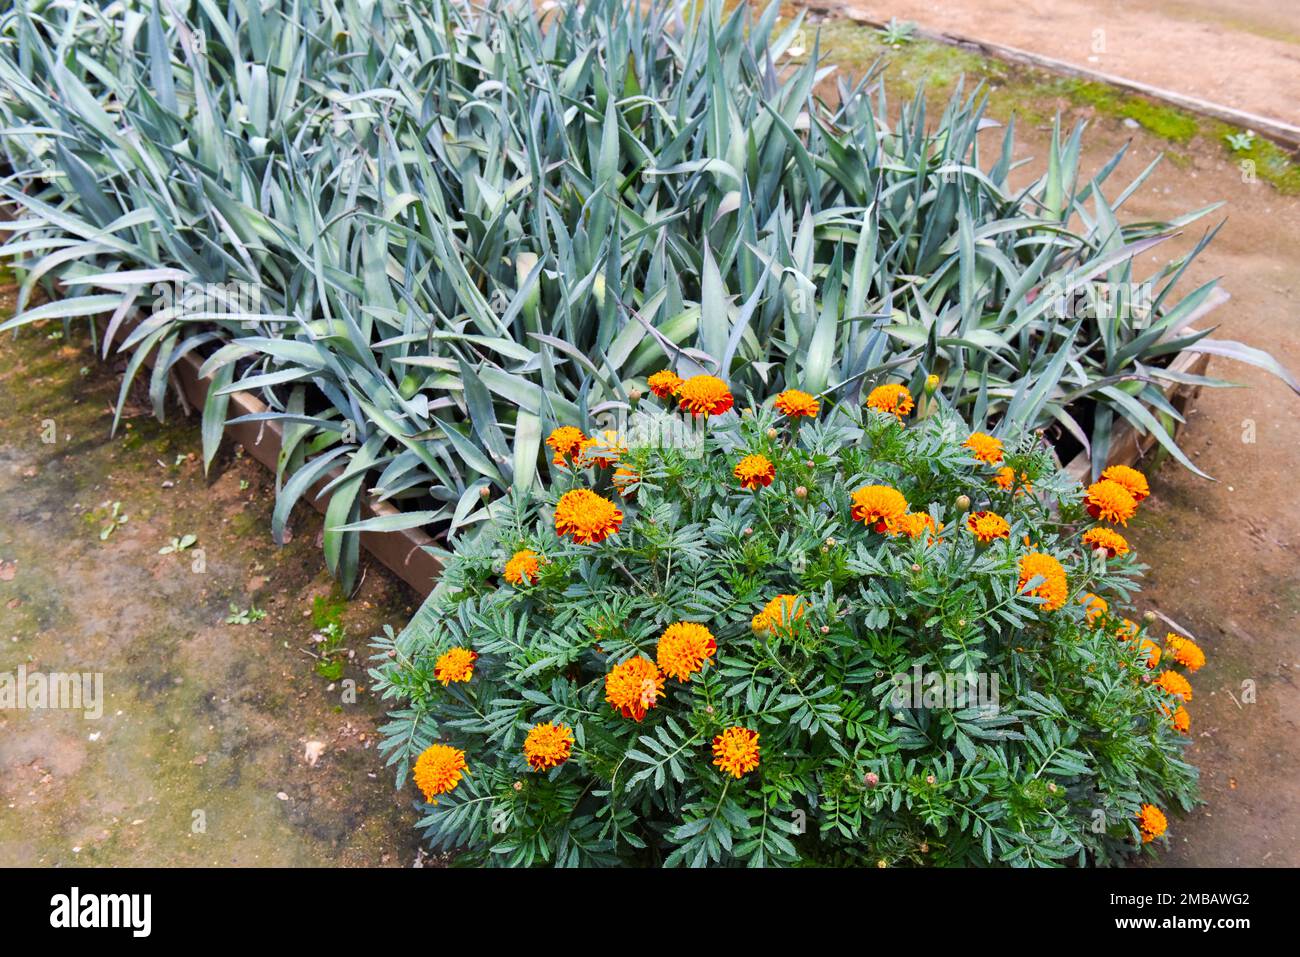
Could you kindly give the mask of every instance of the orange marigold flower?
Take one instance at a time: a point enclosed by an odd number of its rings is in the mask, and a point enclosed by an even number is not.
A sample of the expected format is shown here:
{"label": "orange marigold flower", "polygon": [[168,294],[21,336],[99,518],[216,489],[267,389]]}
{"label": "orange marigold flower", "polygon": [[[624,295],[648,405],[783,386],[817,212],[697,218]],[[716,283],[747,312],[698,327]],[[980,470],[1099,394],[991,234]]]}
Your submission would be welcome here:
{"label": "orange marigold flower", "polygon": [[802,416],[813,418],[817,415],[820,407],[818,400],[810,394],[799,390],[789,389],[777,394],[774,404],[775,408],[791,418]]}
{"label": "orange marigold flower", "polygon": [[675,678],[688,683],[691,675],[702,670],[705,663],[713,657],[717,648],[714,636],[708,628],[697,623],[679,622],[668,626],[660,638],[657,647],[657,665],[669,677]]}
{"label": "orange marigold flower", "polygon": [[770,486],[774,478],[775,470],[773,463],[764,456],[759,454],[744,456],[736,466],[733,473],[745,489],[753,490],[760,486]]}
{"label": "orange marigold flower", "polygon": [[869,408],[882,412],[895,415],[900,420],[914,408],[913,399],[905,386],[898,384],[885,384],[876,387],[869,393],[866,403]]}
{"label": "orange marigold flower", "polygon": [[558,502],[555,511],[555,526],[558,535],[570,537],[579,544],[599,543],[620,529],[624,514],[614,503],[586,489],[576,489],[565,493]]}
{"label": "orange marigold flower", "polygon": [[1112,480],[1104,479],[1088,487],[1084,502],[1087,511],[1095,519],[1125,525],[1128,519],[1133,517],[1136,511],[1137,502],[1127,488]]}
{"label": "orange marigold flower", "polygon": [[609,468],[615,464],[620,456],[628,450],[620,444],[617,430],[605,430],[600,436],[586,439],[581,443],[580,450],[581,454],[580,467],[594,466],[600,468]]}
{"label": "orange marigold flower", "polygon": [[1157,643],[1149,639],[1144,638],[1140,641],[1138,651],[1140,657],[1143,652],[1147,653],[1147,668],[1152,669],[1158,665],[1162,655],[1162,651]]}
{"label": "orange marigold flower", "polygon": [[934,520],[930,514],[923,512],[913,513],[909,512],[898,519],[889,526],[889,533],[894,536],[905,535],[911,538],[918,538],[924,533],[929,532],[928,541],[932,545],[943,526],[936,526]]}
{"label": "orange marigold flower", "polygon": [[1080,603],[1084,605],[1087,623],[1091,625],[1099,618],[1105,615],[1108,610],[1108,603],[1098,595],[1089,592],[1080,598]]}
{"label": "orange marigold flower", "polygon": [[1185,637],[1171,632],[1167,634],[1165,641],[1166,650],[1176,662],[1186,667],[1192,672],[1199,670],[1206,663],[1206,658],[1202,649],[1193,641]]}
{"label": "orange marigold flower", "polygon": [[665,369],[650,376],[647,381],[651,392],[659,398],[668,398],[676,394],[685,380],[680,377],[670,370]]}
{"label": "orange marigold flower", "polygon": [[728,728],[713,739],[712,748],[714,756],[713,764],[738,780],[758,766],[760,757],[759,736],[758,732],[738,726]]}
{"label": "orange marigold flower", "polygon": [[546,771],[563,763],[569,759],[574,741],[571,729],[564,724],[540,723],[532,727],[525,738],[523,749],[527,762],[532,770],[539,772]]}
{"label": "orange marigold flower", "polygon": [[977,431],[973,433],[962,443],[963,447],[967,448],[977,460],[990,464],[997,464],[1003,460],[1003,443],[995,437]]}
{"label": "orange marigold flower", "polygon": [[416,784],[430,803],[437,804],[436,796],[450,792],[457,787],[463,774],[469,774],[464,751],[444,744],[433,744],[418,757],[413,772],[413,777]]}
{"label": "orange marigold flower", "polygon": [[437,659],[434,670],[435,678],[446,687],[453,682],[467,682],[473,677],[473,666],[478,656],[474,651],[461,647],[452,647]]}
{"label": "orange marigold flower", "polygon": [[545,444],[554,450],[553,464],[562,465],[566,457],[575,458],[580,452],[587,438],[581,430],[572,426],[562,426],[553,430],[548,437]]}
{"label": "orange marigold flower", "polygon": [[1126,540],[1123,536],[1111,529],[1103,527],[1093,527],[1082,536],[1082,543],[1093,551],[1099,548],[1104,549],[1108,556],[1112,558],[1130,553],[1130,548]]}
{"label": "orange marigold flower", "polygon": [[1181,705],[1173,712],[1170,719],[1173,726],[1180,733],[1186,735],[1190,733],[1191,720],[1190,715],[1186,708]]}
{"label": "orange marigold flower", "polygon": [[630,717],[639,722],[643,719],[648,709],[655,707],[658,699],[664,696],[665,677],[651,660],[642,655],[617,664],[606,676],[606,691],[605,700],[624,717]]}
{"label": "orange marigold flower", "polygon": [[908,504],[902,493],[889,486],[881,485],[871,485],[856,490],[852,495],[852,508],[851,513],[853,520],[873,527],[876,532],[885,532],[908,512]]}
{"label": "orange marigold flower", "polygon": [[1192,689],[1187,679],[1177,672],[1165,670],[1155,680],[1155,685],[1170,694],[1180,699],[1184,702],[1190,702],[1192,698]]}
{"label": "orange marigold flower", "polygon": [[1137,623],[1128,618],[1124,618],[1121,625],[1116,629],[1116,637],[1122,641],[1128,641],[1138,636],[1140,627]]}
{"label": "orange marigold flower", "polygon": [[793,629],[793,625],[805,614],[806,603],[800,596],[789,594],[781,594],[769,601],[765,606],[751,621],[752,630],[757,633],[764,633],[774,630],[788,635]]}
{"label": "orange marigold flower", "polygon": [[1068,593],[1067,578],[1064,568],[1056,558],[1041,552],[1030,552],[1020,558],[1019,565],[1020,572],[1019,589],[1023,591],[1028,583],[1036,577],[1041,576],[1043,580],[1029,591],[1029,595],[1044,598],[1043,610],[1054,611],[1064,606]]}
{"label": "orange marigold flower", "polygon": [[990,511],[977,511],[969,515],[966,522],[968,530],[975,535],[980,544],[987,544],[995,539],[1002,538],[1009,538],[1010,526],[1004,518]]}
{"label": "orange marigold flower", "polygon": [[1148,803],[1141,806],[1136,815],[1138,819],[1143,843],[1148,843],[1163,835],[1167,829],[1167,820],[1163,812],[1153,805]]}
{"label": "orange marigold flower", "polygon": [[504,571],[504,577],[510,584],[518,586],[535,583],[539,574],[541,562],[541,557],[537,552],[527,549],[522,549],[515,552],[507,562]]}
{"label": "orange marigold flower", "polygon": [[614,487],[624,498],[635,495],[635,486],[640,480],[639,474],[632,470],[621,467],[615,470],[611,480]]}
{"label": "orange marigold flower", "polygon": [[1114,465],[1106,468],[1101,474],[1102,479],[1114,481],[1127,489],[1136,501],[1140,502],[1150,494],[1149,486],[1146,477],[1139,471],[1124,465]]}
{"label": "orange marigold flower", "polygon": [[677,394],[682,408],[695,415],[716,415],[724,413],[732,408],[734,399],[725,382],[718,378],[710,375],[696,375],[684,381],[680,386]]}
{"label": "orange marigold flower", "polygon": [[[1005,491],[1009,491],[1016,485],[1016,474],[1013,468],[1007,466],[999,469],[993,477],[992,481],[1000,488]],[[1022,472],[1018,475],[1020,486],[1015,494],[1032,493],[1033,487],[1026,473]]]}

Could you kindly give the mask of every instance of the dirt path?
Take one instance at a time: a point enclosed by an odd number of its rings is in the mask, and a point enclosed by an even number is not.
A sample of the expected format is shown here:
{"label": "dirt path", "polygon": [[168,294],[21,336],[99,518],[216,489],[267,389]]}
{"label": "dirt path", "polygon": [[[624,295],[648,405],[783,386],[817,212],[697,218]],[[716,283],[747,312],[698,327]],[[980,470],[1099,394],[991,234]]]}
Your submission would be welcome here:
{"label": "dirt path", "polygon": [[853,7],[882,22],[894,16],[932,30],[1000,43],[1284,122],[1300,123],[1300,5],[1288,0],[1036,0],[854,0],[842,3],[826,0],[808,6]]}
{"label": "dirt path", "polygon": [[[372,569],[357,600],[346,606],[334,594],[314,540],[321,527],[316,514],[300,509],[294,542],[279,550],[269,541],[270,482],[260,466],[245,459],[224,462],[220,476],[209,486],[196,459],[200,439],[192,421],[162,427],[138,403],[118,439],[107,437],[117,378],[79,343],[46,338],[59,324],[0,338],[0,673],[98,672],[103,675],[104,714],[95,721],[71,710],[2,710],[0,726],[0,866],[137,865],[410,865],[416,857],[415,815],[374,748],[380,706],[365,691],[365,642],[386,623],[406,620],[410,595]],[[334,683],[313,672],[311,635],[332,621],[347,628],[346,646],[357,655]],[[232,605],[266,611],[265,619],[243,625],[226,623]],[[180,554],[158,554],[172,538],[190,534],[198,541]],[[100,531],[112,521],[112,502],[127,519],[101,542]],[[359,686],[354,704],[345,696],[343,679]]]}

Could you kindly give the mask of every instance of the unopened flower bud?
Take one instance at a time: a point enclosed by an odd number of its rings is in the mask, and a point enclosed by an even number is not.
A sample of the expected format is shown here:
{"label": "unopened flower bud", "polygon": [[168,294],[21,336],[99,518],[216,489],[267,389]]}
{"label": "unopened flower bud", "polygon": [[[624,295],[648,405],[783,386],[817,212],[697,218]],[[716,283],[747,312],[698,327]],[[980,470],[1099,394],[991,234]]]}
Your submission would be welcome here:
{"label": "unopened flower bud", "polygon": [[806,499],[808,492],[807,488],[801,485],[796,488],[794,492],[797,499]]}
{"label": "unopened flower bud", "polygon": [[810,470],[815,468],[816,464],[814,460],[810,459],[804,461],[805,466]]}
{"label": "unopened flower bud", "polygon": [[1152,611],[1149,610],[1143,614],[1143,620],[1149,624],[1154,624],[1157,619],[1157,615]]}
{"label": "unopened flower bud", "polygon": [[869,787],[874,787],[878,785],[879,781],[878,775],[874,772],[867,772],[864,777],[864,784]]}
{"label": "unopened flower bud", "polygon": [[823,635],[829,634],[831,628],[827,625],[822,625],[820,630]]}
{"label": "unopened flower bud", "polygon": [[522,791],[523,787],[523,782],[518,780],[513,783],[513,789],[517,791]]}
{"label": "unopened flower bud", "polygon": [[914,573],[919,573],[922,571],[922,567],[916,563],[911,564],[911,571]]}
{"label": "unopened flower bud", "polygon": [[880,859],[877,863],[877,867],[881,869],[887,868],[889,866],[887,861],[884,859]]}
{"label": "unopened flower bud", "polygon": [[643,395],[642,390],[635,387],[628,392],[628,397],[630,402],[635,403],[639,402]]}
{"label": "unopened flower bud", "polygon": [[918,849],[923,854],[929,853],[930,848],[927,842],[922,842]]}
{"label": "unopened flower bud", "polygon": [[957,497],[955,501],[955,507],[959,514],[964,513],[970,509],[971,505],[971,501],[969,497],[963,494]]}
{"label": "unopened flower bud", "polygon": [[483,486],[480,490],[480,496],[484,499],[488,499],[491,494],[491,490],[489,486]]}
{"label": "unopened flower bud", "polygon": [[932,774],[926,776],[926,783],[929,785],[934,785],[936,782],[936,777]]}
{"label": "unopened flower bud", "polygon": [[940,379],[938,375],[932,374],[927,377],[925,384],[925,393],[930,396],[933,396],[940,384]]}
{"label": "unopened flower bud", "polygon": [[754,533],[754,529],[751,527],[746,527],[743,531],[743,537],[751,537]]}
{"label": "unopened flower bud", "polygon": [[776,440],[779,434],[777,429],[774,428],[770,428],[766,431],[766,435],[769,440]]}

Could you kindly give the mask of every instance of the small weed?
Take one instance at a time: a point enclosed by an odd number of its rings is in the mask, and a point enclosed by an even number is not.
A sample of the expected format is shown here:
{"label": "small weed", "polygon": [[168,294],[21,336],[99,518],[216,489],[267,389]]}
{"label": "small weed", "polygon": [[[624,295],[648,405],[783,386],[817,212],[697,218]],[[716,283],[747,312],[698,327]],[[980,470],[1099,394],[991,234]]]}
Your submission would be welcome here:
{"label": "small weed", "polygon": [[229,606],[231,613],[225,620],[226,624],[241,625],[248,625],[265,619],[267,615],[266,611],[256,608],[255,604],[251,605],[248,609],[242,610],[233,602]]}
{"label": "small weed", "polygon": [[179,538],[173,537],[169,544],[159,549],[158,554],[163,555],[183,552],[197,543],[197,536],[190,534],[185,534]]}
{"label": "small weed", "polygon": [[99,537],[100,541],[104,541],[108,539],[119,526],[124,524],[129,520],[129,516],[121,511],[121,503],[118,501],[114,501],[111,506],[111,510],[107,520],[106,524],[102,526],[99,532]]}

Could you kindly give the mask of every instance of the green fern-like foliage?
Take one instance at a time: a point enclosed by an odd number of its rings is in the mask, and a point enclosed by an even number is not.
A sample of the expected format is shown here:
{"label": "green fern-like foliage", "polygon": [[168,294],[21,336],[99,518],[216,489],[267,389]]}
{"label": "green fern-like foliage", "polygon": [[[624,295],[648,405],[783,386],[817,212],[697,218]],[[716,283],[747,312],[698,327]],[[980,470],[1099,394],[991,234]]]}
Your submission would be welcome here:
{"label": "green fern-like foliage", "polygon": [[[449,791],[421,796],[422,827],[432,848],[456,851],[460,863],[504,865],[1051,865],[1109,863],[1161,844],[1143,841],[1136,812],[1144,805],[1190,808],[1196,801],[1196,772],[1170,719],[1182,702],[1153,681],[1156,646],[1123,614],[1143,569],[1131,552],[1106,559],[1080,542],[1092,527],[1082,491],[1034,436],[1002,436],[1003,461],[980,461],[964,444],[970,430],[936,398],[922,396],[916,414],[902,418],[870,409],[794,421],[765,404],[696,420],[642,400],[639,414],[677,418],[672,442],[650,441],[634,427],[614,463],[564,462],[545,497],[518,493],[492,504],[490,522],[457,543],[439,588],[402,633],[376,639],[375,687],[400,705],[386,727],[384,747],[403,787],[419,756],[435,742],[463,751],[468,770]],[[686,681],[670,677],[639,721],[607,701],[607,675],[635,656],[658,661],[658,641],[668,626],[682,620],[709,628],[717,648]],[[616,533],[595,544],[578,544],[555,533],[555,502],[571,489],[589,489],[617,504],[623,515]],[[853,518],[853,492],[871,484],[897,489],[919,520],[914,537],[894,522],[868,524]],[[568,728],[573,747],[559,766],[533,771],[523,753],[528,731],[543,722]],[[737,778],[714,763],[713,740],[733,726],[758,732],[759,761]],[[1021,580],[1021,558],[1031,551],[1054,556],[1065,570],[1066,600],[1051,600],[1042,575]],[[765,456],[775,468],[771,485],[743,489],[732,470],[748,454]],[[437,659],[456,646],[477,653],[469,680],[441,682]],[[976,511],[992,511],[1008,522],[1007,535],[981,544],[966,523]],[[540,568],[515,585],[504,579],[506,561],[525,548],[540,555]],[[754,620],[777,595],[797,596],[797,614]],[[994,481],[1000,467],[1014,469],[1008,488]]]}

